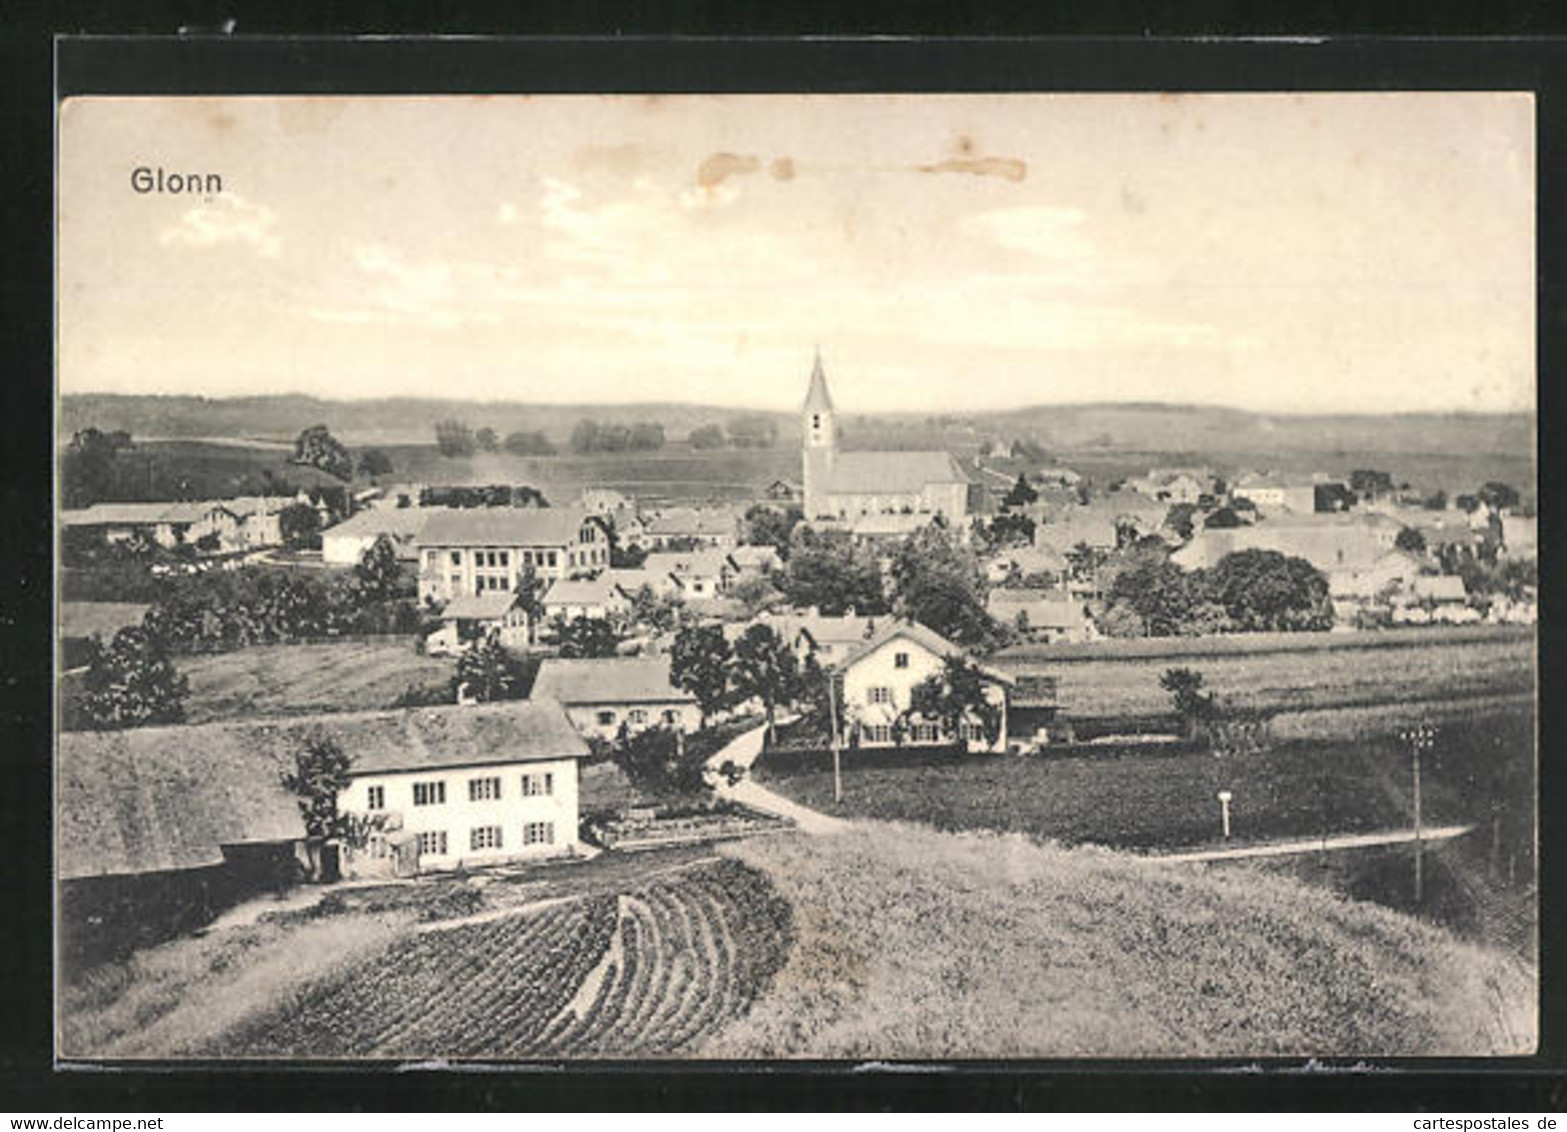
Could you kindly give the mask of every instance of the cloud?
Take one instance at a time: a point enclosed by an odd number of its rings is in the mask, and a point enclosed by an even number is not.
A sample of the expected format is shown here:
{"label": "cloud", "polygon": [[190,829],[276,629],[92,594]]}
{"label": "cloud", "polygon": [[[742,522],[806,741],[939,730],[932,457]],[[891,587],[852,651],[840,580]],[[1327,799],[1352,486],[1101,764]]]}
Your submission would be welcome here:
{"label": "cloud", "polygon": [[448,330],[471,324],[495,324],[501,321],[493,296],[494,285],[506,279],[508,269],[486,264],[433,261],[410,263],[400,251],[383,244],[367,244],[354,249],[353,263],[359,273],[351,285],[356,300],[345,304],[317,303],[307,308],[309,316],[318,321],[352,324],[399,323]]}
{"label": "cloud", "polygon": [[962,230],[1008,248],[1051,258],[1087,259],[1093,257],[1093,245],[1079,230],[1085,217],[1081,210],[1066,207],[1030,206],[987,211],[967,217],[961,223]]}
{"label": "cloud", "polygon": [[163,231],[159,238],[162,245],[204,248],[233,243],[249,246],[256,254],[268,258],[276,258],[280,253],[281,241],[275,230],[276,214],[265,206],[253,204],[236,194],[224,193],[188,211],[177,224]]}

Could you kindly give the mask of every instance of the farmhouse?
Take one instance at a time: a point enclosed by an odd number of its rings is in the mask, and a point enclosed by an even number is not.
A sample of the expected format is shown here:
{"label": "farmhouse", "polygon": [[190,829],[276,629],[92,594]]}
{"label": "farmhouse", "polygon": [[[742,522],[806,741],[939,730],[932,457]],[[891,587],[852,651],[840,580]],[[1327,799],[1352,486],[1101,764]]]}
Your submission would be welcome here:
{"label": "farmhouse", "polygon": [[459,594],[446,603],[440,614],[442,626],[425,638],[425,652],[435,655],[447,655],[459,652],[473,643],[493,640],[508,648],[524,649],[529,645],[531,636],[529,618],[515,591],[503,590],[487,591],[476,594]]}
{"label": "farmhouse", "polygon": [[608,566],[609,553],[608,527],[603,519],[575,508],[479,508],[444,510],[430,517],[415,542],[420,552],[419,599],[445,601],[460,593],[479,593],[488,590],[514,590],[521,573],[530,566],[541,579],[556,580]]}
{"label": "farmhouse", "polygon": [[[939,514],[959,529],[967,527],[969,479],[949,453],[940,451],[840,452],[832,404],[819,352],[812,371],[807,397],[802,410],[803,480],[804,508],[807,520],[833,519],[848,521],[877,516],[906,516],[902,526],[916,528]],[[876,533],[868,528],[855,533]]]}
{"label": "farmhouse", "polygon": [[166,548],[216,535],[219,549],[228,552],[281,544],[279,515],[292,501],[281,497],[253,497],[228,500],[145,503],[100,503],[84,509],[61,511],[61,528],[93,531],[107,543],[120,543],[140,536]]}
{"label": "farmhouse", "polygon": [[558,618],[568,621],[580,618],[607,619],[625,614],[630,608],[630,600],[616,583],[608,570],[595,577],[583,579],[563,579],[553,582],[540,600],[544,621],[551,622]]}
{"label": "farmhouse", "polygon": [[322,561],[328,565],[351,566],[357,564],[379,538],[386,537],[392,544],[399,560],[414,561],[418,558],[418,539],[429,519],[446,509],[409,506],[376,508],[365,510],[325,530],[322,535]]}
{"label": "farmhouse", "polygon": [[1263,515],[1281,512],[1310,514],[1316,511],[1316,484],[1310,481],[1293,480],[1274,473],[1249,473],[1239,476],[1231,486],[1231,497],[1243,497],[1252,501]]}
{"label": "farmhouse", "polygon": [[731,624],[724,627],[725,635],[733,644],[751,624],[762,624],[772,629],[795,653],[802,662],[810,655],[823,667],[832,667],[873,636],[879,624],[888,619],[849,613],[839,616],[823,616],[814,608],[801,613],[783,613],[763,612],[748,624]]}
{"label": "farmhouse", "polygon": [[1095,635],[1094,628],[1084,611],[1082,602],[1065,595],[1030,589],[1012,588],[992,588],[987,601],[987,610],[991,617],[1002,624],[1016,628],[1030,637],[1044,643],[1090,641]]}
{"label": "farmhouse", "polygon": [[1099,551],[1114,551],[1118,542],[1118,528],[1114,516],[1101,512],[1090,512],[1087,508],[1064,511],[1058,520],[1037,524],[1035,531],[1034,546],[1064,558],[1082,544]]}
{"label": "farmhouse", "polygon": [[1051,547],[1029,547],[1009,548],[999,551],[985,561],[984,568],[987,580],[993,583],[1002,583],[1015,574],[1020,577],[1049,576],[1059,581],[1064,579],[1067,571],[1067,563],[1063,553]]}
{"label": "farmhouse", "polygon": [[[910,714],[913,690],[931,676],[941,676],[948,658],[965,656],[961,649],[925,626],[901,619],[888,619],[840,662],[844,717],[860,746],[937,745],[949,742],[938,722]],[[1012,676],[987,666],[978,666],[985,683],[985,697],[996,712],[994,739],[987,732],[985,721],[973,713],[961,722],[957,738],[971,751],[999,751],[1005,749],[1008,690],[1016,683]]]}
{"label": "farmhouse", "polygon": [[642,542],[658,550],[674,545],[705,547],[715,549],[732,549],[738,542],[738,519],[730,508],[700,508],[676,507],[666,509],[643,521]]}
{"label": "farmhouse", "polygon": [[645,657],[582,659],[548,658],[541,663],[533,688],[532,697],[558,701],[565,709],[573,725],[583,734],[615,740],[623,727],[632,732],[655,726],[669,726],[681,731],[694,730],[700,723],[700,713],[692,693],[673,687],[670,678],[670,659],[666,656]]}
{"label": "farmhouse", "polygon": [[782,569],[782,561],[775,547],[768,545],[743,545],[735,548],[729,555],[730,560],[737,566],[742,576],[764,575]]}
{"label": "farmhouse", "polygon": [[167,934],[204,923],[224,907],[260,890],[298,879],[300,844],[305,832],[297,802],[280,781],[310,737],[326,734],[353,758],[352,784],[339,798],[340,811],[381,815],[410,842],[406,860],[422,871],[567,852],[577,843],[577,761],[588,752],[557,703],[537,701],[233,721],[203,725],[60,733],[56,757],[55,847],[64,937],[75,946],[112,943],[115,933]]}
{"label": "farmhouse", "polygon": [[696,552],[656,552],[648,554],[644,563],[644,569],[671,577],[679,588],[680,595],[688,602],[703,602],[722,596],[740,574],[740,567],[727,551],[707,550]]}

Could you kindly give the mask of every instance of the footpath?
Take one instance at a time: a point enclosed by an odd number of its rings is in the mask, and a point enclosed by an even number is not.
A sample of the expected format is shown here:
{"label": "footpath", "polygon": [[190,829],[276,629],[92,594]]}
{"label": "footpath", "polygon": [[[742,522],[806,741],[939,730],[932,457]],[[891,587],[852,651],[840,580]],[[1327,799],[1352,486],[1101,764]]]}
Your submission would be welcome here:
{"label": "footpath", "polygon": [[[1162,863],[1189,863],[1231,860],[1311,853],[1319,851],[1378,847],[1412,843],[1417,839],[1413,828],[1364,834],[1340,835],[1264,843],[1231,848],[1162,854],[1150,853],[1145,855],[1146,860]],[[1473,831],[1474,825],[1460,825],[1427,828],[1422,830],[1419,838],[1423,843],[1438,842],[1464,835]]]}
{"label": "footpath", "polygon": [[[751,768],[763,749],[767,729],[765,723],[741,734],[707,760],[705,775],[718,796],[761,812],[791,821],[798,828],[808,833],[827,835],[841,832],[849,828],[849,823],[798,804],[756,783],[750,776]],[[727,763],[732,763],[747,773],[732,785],[719,768]],[[780,718],[777,723],[786,723],[788,719]]]}

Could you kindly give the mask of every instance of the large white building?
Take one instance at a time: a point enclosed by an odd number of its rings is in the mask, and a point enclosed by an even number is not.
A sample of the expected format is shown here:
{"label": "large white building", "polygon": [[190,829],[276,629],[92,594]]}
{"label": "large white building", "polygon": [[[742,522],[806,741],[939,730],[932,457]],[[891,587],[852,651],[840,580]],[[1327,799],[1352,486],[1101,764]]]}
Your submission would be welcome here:
{"label": "large white building", "polygon": [[961,530],[968,513],[968,478],[951,455],[943,451],[839,452],[834,408],[818,352],[812,371],[807,397],[802,410],[802,450],[805,518],[809,521],[832,520],[854,527],[858,521],[881,516],[906,516],[908,525],[920,525],[939,515]]}
{"label": "large white building", "polygon": [[419,600],[445,601],[461,593],[477,594],[488,590],[515,590],[518,578],[530,566],[540,579],[555,580],[598,571],[609,565],[609,533],[606,521],[579,508],[499,508],[451,509],[431,516],[416,539],[420,555]]}

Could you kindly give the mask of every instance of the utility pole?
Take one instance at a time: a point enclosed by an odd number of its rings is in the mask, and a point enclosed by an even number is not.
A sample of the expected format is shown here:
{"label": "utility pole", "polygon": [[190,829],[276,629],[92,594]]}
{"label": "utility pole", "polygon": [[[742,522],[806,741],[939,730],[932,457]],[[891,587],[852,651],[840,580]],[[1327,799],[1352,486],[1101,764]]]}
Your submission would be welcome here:
{"label": "utility pole", "polygon": [[1414,828],[1414,902],[1417,913],[1422,903],[1423,889],[1423,854],[1421,788],[1421,754],[1433,748],[1437,729],[1423,724],[1417,727],[1406,729],[1400,732],[1400,738],[1410,746],[1412,761],[1412,801]]}
{"label": "utility pole", "polygon": [[825,670],[830,710],[831,744],[833,756],[834,782],[834,798],[835,804],[841,803],[842,797],[839,734],[836,706],[833,670],[829,668]]}

